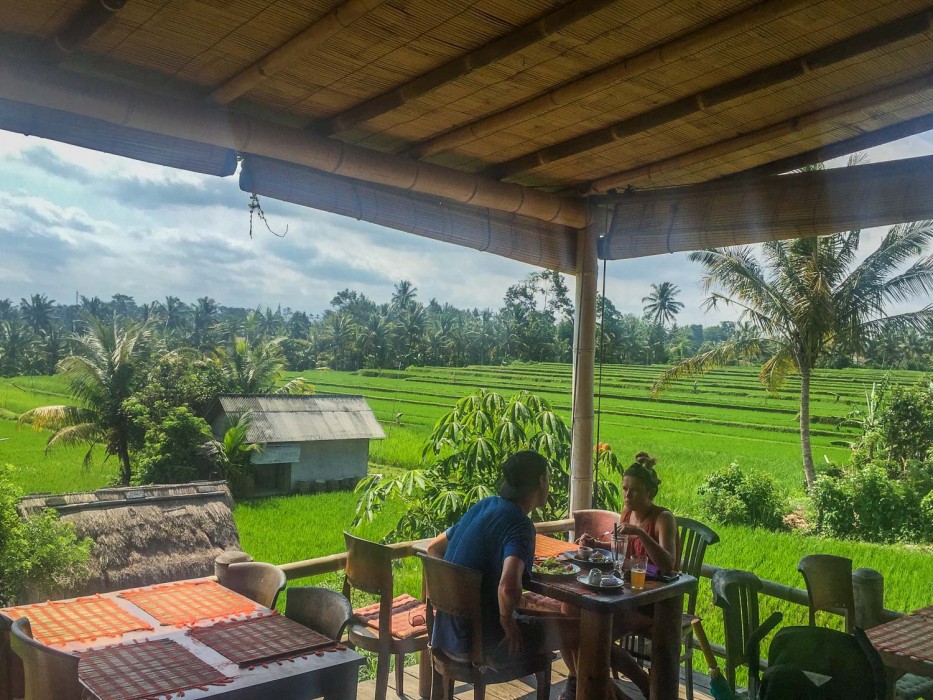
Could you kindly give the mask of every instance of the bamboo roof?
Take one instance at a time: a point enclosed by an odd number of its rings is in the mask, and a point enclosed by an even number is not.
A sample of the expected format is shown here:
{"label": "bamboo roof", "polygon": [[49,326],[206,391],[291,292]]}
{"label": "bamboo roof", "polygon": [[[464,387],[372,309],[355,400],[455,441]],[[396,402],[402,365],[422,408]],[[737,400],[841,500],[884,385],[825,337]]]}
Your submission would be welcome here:
{"label": "bamboo roof", "polygon": [[[529,246],[493,243],[500,254],[571,271],[574,252],[566,231],[587,224],[586,196],[706,183],[751,170],[758,174],[783,163],[806,164],[837,150],[851,151],[933,128],[933,3],[925,0],[491,0],[32,0],[28,3],[0,0],[0,99],[17,115],[29,104],[141,131],[280,160],[333,178],[331,192],[306,202],[352,214],[355,198],[373,204],[404,196],[412,218],[427,217],[438,223],[404,223],[389,215],[389,225],[483,249],[514,222],[518,240],[533,221],[538,239]],[[488,211],[487,230],[474,238],[439,221],[461,217],[463,230],[476,227],[460,209],[436,211],[438,200]],[[357,216],[382,223],[381,215],[358,206]],[[348,181],[360,188],[350,200],[339,194]],[[31,127],[0,120],[0,126],[26,131]]]}

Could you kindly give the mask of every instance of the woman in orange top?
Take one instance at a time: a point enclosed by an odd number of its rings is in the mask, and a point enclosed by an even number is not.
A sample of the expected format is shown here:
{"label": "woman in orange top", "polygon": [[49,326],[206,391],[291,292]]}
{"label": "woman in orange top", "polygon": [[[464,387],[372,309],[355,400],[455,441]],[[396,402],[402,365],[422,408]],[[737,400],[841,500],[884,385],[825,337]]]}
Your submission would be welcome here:
{"label": "woman in orange top", "polygon": [[[662,572],[672,572],[677,566],[678,547],[676,521],[671,511],[653,503],[661,482],[654,468],[656,459],[644,452],[639,452],[635,457],[635,462],[623,473],[622,486],[624,504],[620,519],[620,533],[629,536],[627,556],[645,556]],[[614,618],[613,638],[632,633],[650,634],[653,619],[639,611],[621,611]],[[620,647],[613,646],[613,664],[636,684],[647,698],[649,693],[649,677],[629,653]],[[610,539],[599,539],[585,534],[581,539],[583,545],[606,548],[610,548]]]}

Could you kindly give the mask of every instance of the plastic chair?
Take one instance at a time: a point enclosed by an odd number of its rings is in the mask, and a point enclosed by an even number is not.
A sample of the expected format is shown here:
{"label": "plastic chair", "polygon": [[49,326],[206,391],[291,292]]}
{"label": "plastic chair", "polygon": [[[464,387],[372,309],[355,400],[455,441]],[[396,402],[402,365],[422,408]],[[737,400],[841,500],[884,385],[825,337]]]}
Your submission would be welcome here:
{"label": "plastic chair", "polygon": [[855,607],[852,580],[852,560],[848,558],[829,554],[816,554],[803,557],[798,564],[798,571],[803,575],[809,599],[809,625],[816,626],[816,611],[823,611],[841,615],[845,618],[845,631],[851,633],[854,625],[855,615]]}
{"label": "plastic chair", "polygon": [[759,624],[758,592],[763,588],[760,579],[752,573],[738,570],[720,570],[715,573],[712,579],[713,603],[723,611],[725,638],[725,676],[731,688],[735,689],[736,668],[747,664],[749,671],[748,697],[757,699],[760,671],[760,643],[765,636],[782,621],[782,613],[774,612],[763,624]]}
{"label": "plastic chair", "polygon": [[23,662],[25,685],[25,700],[80,700],[82,696],[82,687],[78,678],[79,657],[47,647],[33,639],[29,621],[25,618],[20,618],[13,622],[11,629],[10,646]]}
{"label": "plastic chair", "polygon": [[[396,693],[403,697],[404,667],[404,654],[425,650],[429,644],[427,632],[404,638],[393,635],[393,585],[392,564],[394,553],[392,548],[352,536],[344,531],[347,557],[343,594],[350,601],[351,590],[355,589],[379,597],[379,608],[378,629],[374,629],[359,619],[352,619],[348,627],[349,641],[352,645],[378,654],[377,666],[375,700],[384,700],[387,693],[390,658],[396,656]],[[418,614],[425,614],[422,607]]]}
{"label": "plastic chair", "polygon": [[11,631],[13,620],[5,615],[0,614],[0,700],[11,700],[23,698],[25,694],[22,662],[18,656],[13,653],[10,644]]}
{"label": "plastic chair", "polygon": [[285,574],[280,568],[272,564],[260,562],[231,563],[220,582],[225,587],[246,597],[267,608],[275,608],[279,593],[286,588],[287,580]]}
{"label": "plastic chair", "polygon": [[453,700],[454,681],[468,682],[473,685],[474,699],[481,700],[485,698],[487,685],[507,682],[535,674],[538,700],[547,700],[550,694],[551,656],[550,652],[519,656],[505,665],[487,666],[483,645],[481,600],[480,595],[482,576],[481,572],[423,554],[418,554],[422,561],[427,594],[429,634],[433,634],[434,610],[470,621],[473,635],[469,661],[452,658],[441,649],[431,648],[431,658],[433,674],[431,700],[440,700],[438,695],[445,700]]}
{"label": "plastic chair", "polygon": [[352,616],[352,609],[348,600],[341,594],[326,588],[316,587],[292,587],[286,590],[285,616],[331,639],[340,640]]}
{"label": "plastic chair", "polygon": [[[720,538],[716,532],[702,523],[688,518],[677,517],[679,556],[678,570],[686,574],[699,578],[707,547],[719,542]],[[695,616],[697,597],[697,591],[692,591],[686,596],[682,627],[683,648],[680,661],[685,666],[685,688],[687,700],[693,700],[693,635],[691,623]],[[650,661],[650,651],[647,645],[651,638],[637,635],[628,635],[622,638],[622,646],[633,656],[641,662]]]}
{"label": "plastic chair", "polygon": [[[768,668],[762,676],[759,697],[763,700],[768,698],[805,697],[809,695],[825,700],[848,700],[855,698],[866,700],[883,700],[886,696],[886,685],[884,668],[880,657],[862,630],[858,629],[852,634],[826,628],[807,626],[784,627],[775,634],[768,651]],[[814,687],[805,674],[816,674],[829,679]]]}

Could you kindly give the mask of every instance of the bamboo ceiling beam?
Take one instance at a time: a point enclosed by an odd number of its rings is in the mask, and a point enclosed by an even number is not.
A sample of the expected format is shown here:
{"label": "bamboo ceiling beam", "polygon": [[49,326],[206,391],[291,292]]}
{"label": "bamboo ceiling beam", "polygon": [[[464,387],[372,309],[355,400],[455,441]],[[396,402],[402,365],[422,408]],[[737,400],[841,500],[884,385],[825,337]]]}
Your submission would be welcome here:
{"label": "bamboo ceiling beam", "polygon": [[186,139],[308,166],[325,172],[439,197],[469,205],[517,214],[578,229],[587,224],[586,206],[582,200],[539,191],[394,155],[381,153],[336,140],[313,135],[304,130],[266,122],[200,102],[170,98],[95,79],[31,68],[23,62],[4,55],[0,59],[0,96],[17,102],[64,111],[151,133]]}
{"label": "bamboo ceiling beam", "polygon": [[480,48],[453,60],[363,103],[359,104],[328,120],[314,130],[330,135],[346,131],[355,125],[397,108],[419,97],[485,66],[516,53],[613,3],[616,0],[575,0],[561,8],[485,45]]}
{"label": "bamboo ceiling beam", "polygon": [[294,64],[314,49],[365,15],[385,2],[385,0],[348,0],[327,15],[313,24],[284,44],[275,49],[260,60],[225,82],[211,93],[210,99],[219,104],[228,104],[278,72]]}
{"label": "bamboo ceiling beam", "polygon": [[614,124],[550,146],[489,168],[485,173],[498,180],[507,178],[614,143],[637,134],[705,111],[720,104],[746,97],[816,71],[907,39],[927,33],[933,23],[933,11],[926,10],[861,33],[811,52],[748,74]]}
{"label": "bamboo ceiling beam", "polygon": [[588,189],[588,194],[598,194],[639,182],[649,181],[658,175],[730,154],[772,140],[777,139],[812,126],[870,108],[923,91],[933,89],[933,72],[928,72],[918,77],[880,88],[868,93],[809,112],[718,142],[684,153],[623,171],[597,180],[591,183]]}
{"label": "bamboo ceiling beam", "polygon": [[742,11],[665,43],[626,57],[579,80],[574,80],[544,94],[454,129],[413,147],[408,151],[411,156],[420,158],[451,150],[464,143],[483,137],[577,100],[616,83],[628,80],[691,55],[743,32],[753,29],[799,8],[812,5],[808,0],[765,0]]}
{"label": "bamboo ceiling beam", "polygon": [[79,46],[109,21],[126,4],[127,0],[89,0],[54,37],[54,42],[61,51],[69,53]]}
{"label": "bamboo ceiling beam", "polygon": [[878,129],[862,133],[851,138],[755,167],[719,178],[721,181],[759,175],[776,175],[793,171],[812,165],[845,156],[911,136],[933,130],[933,114],[919,117]]}
{"label": "bamboo ceiling beam", "polygon": [[933,218],[933,155],[916,158],[776,176],[754,176],[679,187],[626,192],[617,197],[609,233],[600,241],[600,257],[609,260],[623,259],[682,251],[745,245],[889,225]]}

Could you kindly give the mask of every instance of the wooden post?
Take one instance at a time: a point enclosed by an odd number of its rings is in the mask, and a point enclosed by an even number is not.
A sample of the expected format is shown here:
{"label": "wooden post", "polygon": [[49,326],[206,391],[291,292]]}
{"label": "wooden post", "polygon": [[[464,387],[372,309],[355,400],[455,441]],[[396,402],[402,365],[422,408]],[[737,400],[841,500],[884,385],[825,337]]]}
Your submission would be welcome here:
{"label": "wooden post", "polygon": [[855,606],[855,616],[854,625],[863,629],[869,629],[876,626],[882,622],[881,613],[883,608],[884,590],[884,581],[882,573],[870,568],[860,568],[853,571],[852,578],[853,593]]}
{"label": "wooden post", "polygon": [[594,380],[597,279],[598,272],[597,241],[604,231],[607,212],[605,207],[590,209],[590,224],[580,231],[577,246],[572,391],[572,435],[570,501],[570,516],[575,510],[591,508],[593,488]]}
{"label": "wooden post", "polygon": [[216,577],[219,583],[223,584],[230,564],[234,563],[253,562],[253,557],[247,553],[237,550],[227,550],[216,557],[214,567]]}

